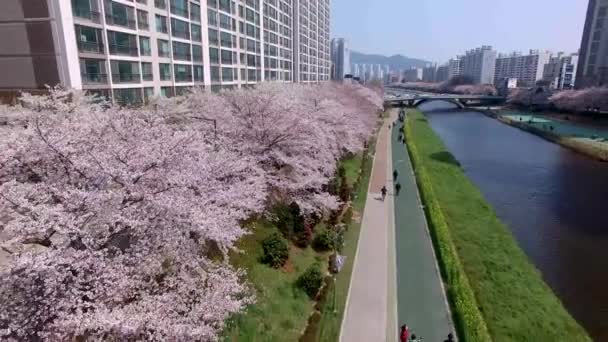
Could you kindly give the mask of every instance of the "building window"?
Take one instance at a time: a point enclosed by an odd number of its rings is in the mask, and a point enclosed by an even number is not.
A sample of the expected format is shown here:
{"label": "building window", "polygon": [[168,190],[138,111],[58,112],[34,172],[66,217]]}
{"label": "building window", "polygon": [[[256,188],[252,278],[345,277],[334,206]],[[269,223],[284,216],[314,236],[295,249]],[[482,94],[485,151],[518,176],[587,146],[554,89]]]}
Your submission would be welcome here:
{"label": "building window", "polygon": [[168,33],[167,17],[163,16],[157,14],[156,16],[155,14],[156,31],[159,32],[164,33]]}
{"label": "building window", "polygon": [[231,8],[231,1],[229,0],[219,0],[219,9],[228,13],[232,13]]}
{"label": "building window", "polygon": [[157,41],[158,49],[158,53],[159,57],[170,57],[171,55],[169,42],[166,40],[158,39]]}
{"label": "building window", "polygon": [[167,97],[171,97],[174,96],[173,87],[161,87],[161,96]]}
{"label": "building window", "polygon": [[190,39],[189,25],[187,22],[173,18],[171,18],[171,23],[172,33],[173,37],[176,37],[184,39]]}
{"label": "building window", "polygon": [[193,44],[192,47],[192,60],[196,62],[201,62],[203,61],[202,48],[200,45],[197,45]]}
{"label": "building window", "polygon": [[200,42],[202,40],[201,27],[200,25],[192,24],[191,25],[191,34],[192,38],[190,38],[194,41]]}
{"label": "building window", "polygon": [[217,12],[211,9],[208,9],[208,25],[211,26],[217,27]]}
{"label": "building window", "polygon": [[151,56],[151,50],[150,39],[147,37],[140,36],[139,38],[140,46],[140,54],[143,56]]}
{"label": "building window", "polygon": [[141,30],[149,30],[148,12],[141,10],[137,9],[137,21],[138,29]]}
{"label": "building window", "polygon": [[80,60],[80,67],[82,82],[84,84],[108,84],[107,75],[105,69],[105,60],[88,59],[82,58]]}
{"label": "building window", "polygon": [[134,35],[121,32],[109,31],[107,31],[110,54],[122,55],[133,56],[138,56],[137,37]]}
{"label": "building window", "polygon": [[192,82],[192,68],[190,65],[174,64],[174,72],[175,82]]}
{"label": "building window", "polygon": [[78,48],[80,52],[104,54],[104,49],[102,32],[101,30],[85,26],[75,25],[75,30]]}
{"label": "building window", "polygon": [[209,49],[210,61],[212,63],[219,63],[219,50],[215,48],[211,48]]}
{"label": "building window", "polygon": [[233,47],[233,40],[232,42],[233,37],[230,33],[224,32],[220,32],[220,36],[221,46],[230,48]]}
{"label": "building window", "polygon": [[145,103],[148,103],[154,96],[154,88],[152,87],[145,87],[143,90],[144,95],[144,99]]}
{"label": "building window", "polygon": [[136,23],[134,15],[134,10],[130,7],[110,0],[106,0],[104,4],[106,16],[105,14],[106,24],[124,27],[132,29],[136,29]]}
{"label": "building window", "polygon": [[123,105],[136,105],[142,103],[142,97],[140,88],[129,88],[125,89],[113,89],[114,95],[114,99],[118,104]]}
{"label": "building window", "polygon": [[227,50],[221,50],[221,63],[224,64],[233,64],[232,53],[231,51]]}
{"label": "building window", "polygon": [[154,1],[156,9],[166,9],[166,0],[156,0]]}
{"label": "building window", "polygon": [[190,92],[192,88],[189,86],[178,86],[180,87],[175,87],[175,92],[176,96],[180,96],[188,94]]}
{"label": "building window", "polygon": [[145,81],[152,81],[153,79],[152,63],[144,62],[142,62],[141,65],[142,75],[142,79]]}
{"label": "building window", "polygon": [[219,41],[218,40],[218,31],[214,29],[209,28],[208,30],[209,42],[210,45],[218,45]]}
{"label": "building window", "polygon": [[91,2],[91,0],[72,0],[72,12],[75,17],[87,19],[93,21],[91,22],[99,23],[101,22],[100,18],[100,14],[99,10],[97,6],[97,1]]}
{"label": "building window", "polygon": [[112,74],[112,79],[114,83],[139,83],[140,81],[139,66],[137,62],[119,61],[113,60],[110,62]]}
{"label": "building window", "polygon": [[211,66],[210,69],[211,76],[210,74],[211,80],[213,82],[219,82],[220,80],[220,68],[216,66]]}
{"label": "building window", "polygon": [[187,18],[189,17],[188,12],[188,0],[171,0],[171,13],[180,16]]}
{"label": "building window", "polygon": [[159,63],[159,77],[161,81],[166,81],[171,80],[171,65],[167,63]]}
{"label": "building window", "polygon": [[173,41],[172,43],[173,47],[173,58],[177,60],[189,61],[191,60],[190,45],[190,44]]}
{"label": "building window", "polygon": [[201,14],[200,10],[201,10],[199,5],[192,3],[190,3],[190,19],[193,21],[200,22],[201,20]]}
{"label": "building window", "polygon": [[203,70],[203,66],[199,65],[195,65],[194,67],[193,65],[193,71],[194,81],[197,82],[203,82],[204,80]]}
{"label": "building window", "polygon": [[233,30],[232,25],[232,20],[229,16],[222,13],[219,14],[220,23],[220,27],[227,30]]}
{"label": "building window", "polygon": [[231,68],[222,68],[222,81],[225,82],[231,82],[234,80],[233,73],[233,69]]}

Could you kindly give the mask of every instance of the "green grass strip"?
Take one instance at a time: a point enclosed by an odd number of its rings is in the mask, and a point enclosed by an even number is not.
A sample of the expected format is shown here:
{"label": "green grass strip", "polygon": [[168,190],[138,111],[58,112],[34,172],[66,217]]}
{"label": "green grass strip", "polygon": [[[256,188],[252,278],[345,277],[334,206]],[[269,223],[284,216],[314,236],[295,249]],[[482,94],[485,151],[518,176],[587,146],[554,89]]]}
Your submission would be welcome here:
{"label": "green grass strip", "polygon": [[543,280],[540,274],[517,244],[507,227],[500,222],[491,206],[487,203],[479,191],[468,179],[456,161],[433,131],[423,114],[417,111],[410,111],[405,128],[407,141],[432,235],[456,324],[461,341],[591,341],[582,327],[573,319]]}

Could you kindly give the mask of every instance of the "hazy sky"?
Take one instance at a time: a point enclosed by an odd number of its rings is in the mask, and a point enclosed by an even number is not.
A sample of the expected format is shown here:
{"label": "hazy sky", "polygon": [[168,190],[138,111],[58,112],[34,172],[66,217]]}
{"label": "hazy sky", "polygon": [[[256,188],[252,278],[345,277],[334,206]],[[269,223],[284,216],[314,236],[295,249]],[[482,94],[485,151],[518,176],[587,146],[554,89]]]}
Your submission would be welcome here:
{"label": "hazy sky", "polygon": [[537,48],[558,51],[575,52],[579,50],[588,0],[332,0],[331,37],[348,37],[352,49],[362,52],[390,55],[399,53],[408,56],[443,63],[453,56],[480,45],[493,45],[499,52],[524,51]]}

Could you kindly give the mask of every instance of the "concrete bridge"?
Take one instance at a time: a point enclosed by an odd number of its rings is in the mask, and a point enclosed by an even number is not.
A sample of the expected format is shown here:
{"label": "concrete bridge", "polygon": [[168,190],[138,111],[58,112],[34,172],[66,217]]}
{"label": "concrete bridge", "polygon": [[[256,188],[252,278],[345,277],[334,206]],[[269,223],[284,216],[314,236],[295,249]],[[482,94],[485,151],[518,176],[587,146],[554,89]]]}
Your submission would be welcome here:
{"label": "concrete bridge", "polygon": [[506,98],[501,96],[479,95],[437,94],[402,94],[404,93],[393,96],[385,96],[384,104],[386,108],[391,107],[416,107],[423,103],[433,101],[445,101],[453,103],[462,108],[469,106],[486,106],[503,104],[506,100]]}

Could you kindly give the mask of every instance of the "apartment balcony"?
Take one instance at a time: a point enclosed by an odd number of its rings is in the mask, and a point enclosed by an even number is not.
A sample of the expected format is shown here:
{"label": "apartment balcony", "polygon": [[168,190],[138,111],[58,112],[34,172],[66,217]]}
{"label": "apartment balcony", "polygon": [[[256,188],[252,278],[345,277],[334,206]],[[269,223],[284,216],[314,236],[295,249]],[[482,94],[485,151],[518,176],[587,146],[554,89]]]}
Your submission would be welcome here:
{"label": "apartment balcony", "polygon": [[173,57],[175,60],[186,61],[191,61],[191,54],[189,53],[178,53],[174,51]]}
{"label": "apartment balcony", "polygon": [[189,18],[189,14],[187,9],[179,7],[171,6],[170,9],[171,13],[177,15],[187,18]]}
{"label": "apartment balcony", "polygon": [[107,74],[103,73],[81,73],[82,83],[86,85],[104,85],[108,83],[108,81]]}
{"label": "apartment balcony", "polygon": [[104,47],[102,43],[92,41],[94,42],[83,41],[79,40],[77,44],[79,52],[88,53],[100,54],[104,54]]}
{"label": "apartment balcony", "polygon": [[188,40],[190,39],[190,35],[189,31],[185,30],[181,30],[173,29],[172,31],[172,35],[175,37],[184,39]]}
{"label": "apartment balcony", "polygon": [[136,21],[133,19],[122,16],[118,16],[109,14],[106,14],[105,19],[106,17],[106,24],[111,25],[123,27],[131,29],[136,29]]}
{"label": "apartment balcony", "polygon": [[97,23],[101,23],[101,13],[96,11],[93,11],[87,8],[85,8],[73,7],[73,16],[84,19],[86,19],[92,22]]}
{"label": "apartment balcony", "polygon": [[166,1],[164,0],[155,0],[154,3],[155,3],[155,7],[159,9],[166,9]]}
{"label": "apartment balcony", "polygon": [[153,73],[143,73],[142,76],[143,81],[153,81]]}
{"label": "apartment balcony", "polygon": [[141,82],[141,78],[139,74],[133,73],[115,73],[113,74],[112,75],[112,81],[115,83],[139,83]]}
{"label": "apartment balcony", "polygon": [[114,44],[109,44],[109,48],[110,54],[119,55],[129,56],[133,56],[137,57],[138,55],[138,50],[137,46],[126,45]]}

